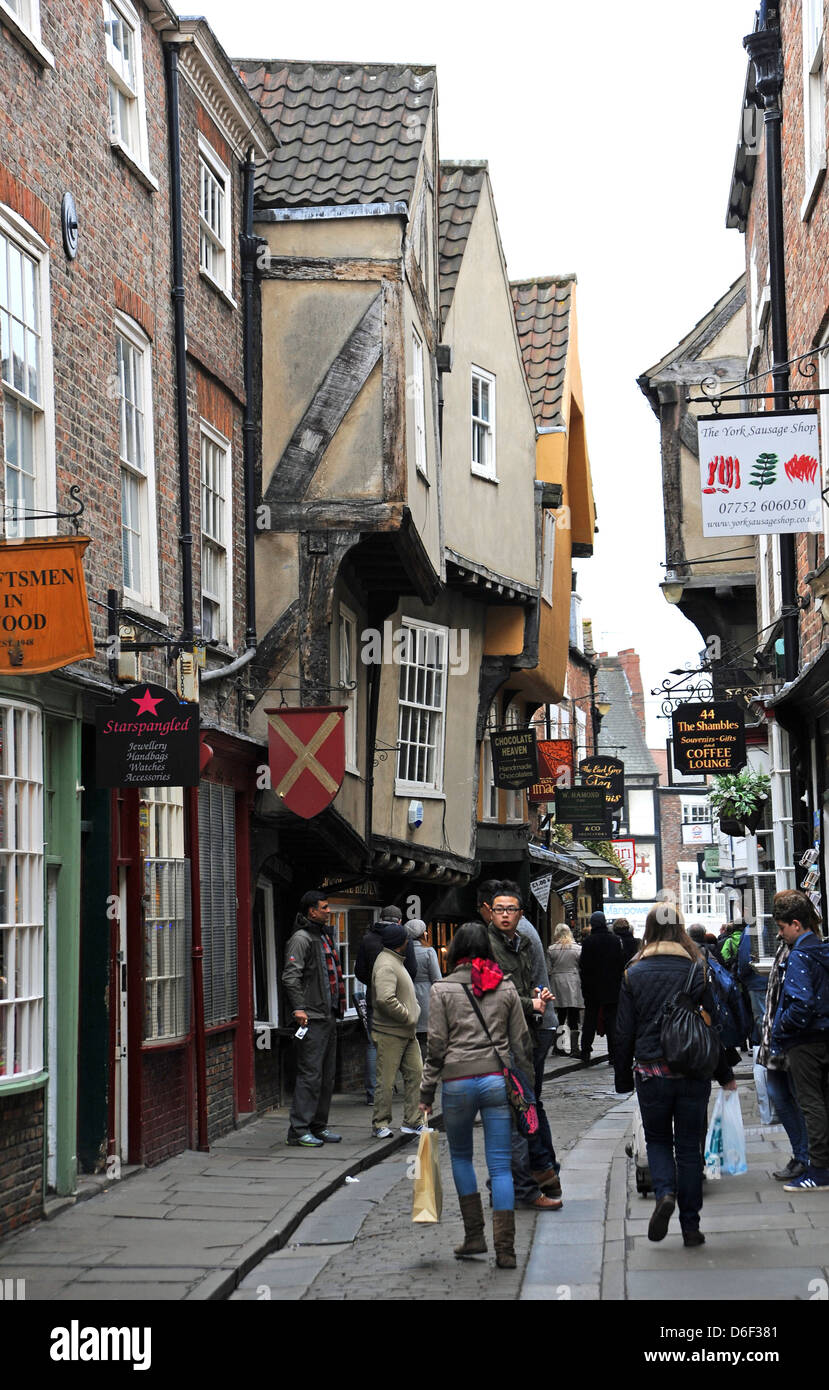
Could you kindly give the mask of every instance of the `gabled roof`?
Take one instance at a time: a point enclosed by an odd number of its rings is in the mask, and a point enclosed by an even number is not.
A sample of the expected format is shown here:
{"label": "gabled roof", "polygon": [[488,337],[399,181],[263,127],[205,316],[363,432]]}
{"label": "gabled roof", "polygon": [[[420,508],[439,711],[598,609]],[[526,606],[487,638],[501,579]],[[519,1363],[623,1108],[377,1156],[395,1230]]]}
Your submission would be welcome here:
{"label": "gabled roof", "polygon": [[457,282],[463,256],[488,169],[487,161],[440,162],[439,227],[439,261],[441,322],[445,325]]}
{"label": "gabled roof", "polygon": [[[715,304],[663,358],[637,378],[637,383],[659,418],[660,410],[657,385],[672,382],[690,382],[686,364],[699,362],[698,380],[713,373],[714,362],[703,357],[703,353],[733,317],[744,309],[746,298],[746,275],[743,271]],[[730,380],[737,380],[742,377],[745,365],[742,359],[734,362],[735,374]]]}
{"label": "gabled roof", "polygon": [[618,755],[625,767],[625,775],[649,775],[658,778],[659,770],[647,745],[640,722],[632,703],[630,685],[619,657],[601,657],[596,679],[597,698],[608,700],[611,710],[603,717],[598,740],[598,751]]}
{"label": "gabled roof", "polygon": [[571,275],[510,282],[517,330],[537,428],[564,427],[565,421],[561,410],[569,341],[572,288],[577,276]]}
{"label": "gabled roof", "polygon": [[235,60],[236,69],[278,138],[280,148],[259,168],[256,203],[261,207],[315,207],[381,203],[410,202],[436,86],[434,67],[242,60]]}

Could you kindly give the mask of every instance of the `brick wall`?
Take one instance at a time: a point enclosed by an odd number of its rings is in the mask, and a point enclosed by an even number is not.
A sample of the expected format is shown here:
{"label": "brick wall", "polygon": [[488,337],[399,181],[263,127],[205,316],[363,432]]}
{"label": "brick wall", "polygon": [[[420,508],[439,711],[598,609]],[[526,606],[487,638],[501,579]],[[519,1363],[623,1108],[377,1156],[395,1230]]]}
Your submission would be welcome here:
{"label": "brick wall", "polygon": [[678,793],[660,789],[659,795],[662,854],[662,887],[672,892],[679,901],[680,895],[680,883],[677,862],[681,860],[695,859],[697,847],[691,846],[683,847],[681,829],[682,819],[680,798]]}
{"label": "brick wall", "polygon": [[223,1033],[210,1035],[206,1041],[206,1061],[208,1116],[208,1144],[235,1127],[234,1073],[234,1033]]}
{"label": "brick wall", "polygon": [[0,1096],[0,1240],[26,1223],[36,1219],[41,1215],[44,1195],[44,1090],[38,1090],[6,1097]]}
{"label": "brick wall", "polygon": [[186,1052],[182,1049],[143,1053],[143,1161],[149,1167],[186,1149],[188,1142],[186,1115]]}

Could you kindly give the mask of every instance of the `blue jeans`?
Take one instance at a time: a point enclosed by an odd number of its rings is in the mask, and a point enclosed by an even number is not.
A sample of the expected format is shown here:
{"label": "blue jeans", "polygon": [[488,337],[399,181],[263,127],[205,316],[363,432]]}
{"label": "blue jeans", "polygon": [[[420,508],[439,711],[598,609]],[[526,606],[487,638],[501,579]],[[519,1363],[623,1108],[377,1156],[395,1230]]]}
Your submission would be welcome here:
{"label": "blue jeans", "polygon": [[676,1194],[681,1229],[685,1232],[698,1230],[703,1197],[703,1165],[699,1139],[704,1130],[711,1082],[686,1078],[641,1077],[637,1074],[635,1084],[644,1126],[649,1168],[657,1200],[668,1194]]}
{"label": "blue jeans", "polygon": [[804,1117],[795,1096],[789,1074],[783,1070],[768,1068],[766,1073],[768,1093],[791,1144],[793,1157],[801,1163],[808,1164],[809,1158],[808,1137]]}
{"label": "blue jeans", "polygon": [[473,1125],[476,1114],[480,1111],[483,1124],[487,1167],[491,1181],[493,1210],[512,1210],[514,1206],[514,1193],[511,1169],[511,1144],[512,1120],[503,1077],[498,1074],[442,1082],[442,1108],[445,1131],[449,1144],[453,1177],[457,1193],[461,1197],[477,1193],[478,1187],[473,1161]]}

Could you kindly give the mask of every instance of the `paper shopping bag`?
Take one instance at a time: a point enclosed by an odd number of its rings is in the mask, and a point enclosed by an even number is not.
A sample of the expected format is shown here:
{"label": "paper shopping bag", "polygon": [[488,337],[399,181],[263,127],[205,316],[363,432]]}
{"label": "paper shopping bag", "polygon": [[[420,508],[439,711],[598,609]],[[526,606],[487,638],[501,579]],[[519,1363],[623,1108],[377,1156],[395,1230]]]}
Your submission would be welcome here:
{"label": "paper shopping bag", "polygon": [[415,1163],[412,1221],[418,1223],[434,1223],[439,1221],[442,1213],[442,1187],[439,1163],[438,1136],[436,1130],[428,1129],[421,1134]]}

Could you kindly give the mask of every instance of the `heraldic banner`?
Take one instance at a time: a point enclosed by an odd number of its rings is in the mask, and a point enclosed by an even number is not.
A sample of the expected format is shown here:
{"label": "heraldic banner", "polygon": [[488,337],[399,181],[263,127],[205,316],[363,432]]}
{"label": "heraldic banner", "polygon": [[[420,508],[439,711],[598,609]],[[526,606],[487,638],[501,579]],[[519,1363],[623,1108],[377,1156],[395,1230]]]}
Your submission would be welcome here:
{"label": "heraldic banner", "polygon": [[293,813],[305,819],[310,819],[325,809],[333,800],[343,781],[345,769],[345,705],[300,708],[281,708],[266,710],[269,728],[269,764],[272,789]]}

